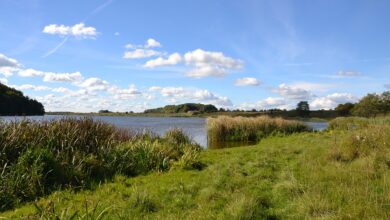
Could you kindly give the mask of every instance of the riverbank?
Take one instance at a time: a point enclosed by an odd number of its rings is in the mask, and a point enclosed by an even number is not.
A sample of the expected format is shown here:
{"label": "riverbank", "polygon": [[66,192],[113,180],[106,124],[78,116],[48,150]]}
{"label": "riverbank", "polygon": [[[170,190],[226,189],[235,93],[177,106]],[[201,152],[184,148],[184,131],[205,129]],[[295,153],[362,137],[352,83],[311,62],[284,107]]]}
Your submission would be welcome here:
{"label": "riverbank", "polygon": [[[269,137],[264,139],[256,146],[216,150],[206,150],[200,153],[199,161],[205,166],[198,170],[173,169],[166,173],[155,172],[148,175],[131,178],[116,176],[113,181],[96,185],[93,189],[76,192],[72,191],[58,191],[47,197],[0,215],[9,218],[18,218],[22,216],[28,216],[32,218],[61,216],[66,219],[72,216],[87,216],[93,219],[98,217],[130,219],[134,218],[157,219],[284,219],[288,218],[297,219],[313,218],[330,219],[388,219],[390,215],[390,175],[387,163],[388,159],[384,153],[389,147],[384,140],[388,140],[388,134],[369,130],[357,131],[333,130],[328,132],[312,133],[301,133],[283,137]],[[375,139],[383,144],[369,146],[364,143],[375,143]],[[362,152],[353,150],[364,149],[358,146],[367,146]],[[362,134],[361,139],[356,139],[356,134]]]}

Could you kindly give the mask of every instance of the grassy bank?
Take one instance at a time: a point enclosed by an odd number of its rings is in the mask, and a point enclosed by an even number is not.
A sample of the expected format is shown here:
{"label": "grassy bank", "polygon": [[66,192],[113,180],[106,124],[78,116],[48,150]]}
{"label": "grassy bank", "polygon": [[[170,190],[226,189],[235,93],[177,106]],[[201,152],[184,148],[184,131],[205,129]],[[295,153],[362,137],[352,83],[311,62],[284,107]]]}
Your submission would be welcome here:
{"label": "grassy bank", "polygon": [[163,171],[175,166],[189,167],[196,163],[196,158],[200,148],[179,130],[171,130],[163,137],[159,137],[152,134],[138,134],[87,118],[79,119],[70,118],[46,122],[21,121],[21,122],[0,123],[0,210],[7,210],[27,201],[31,201],[57,190],[66,188],[77,189],[87,188],[99,181],[107,180],[118,174],[129,176],[134,176],[152,171]]}
{"label": "grassy bank", "polygon": [[1,213],[0,216],[10,219],[24,217],[32,219],[48,218],[103,219],[390,219],[390,151],[390,129],[386,119],[375,119],[376,123],[371,123],[367,127],[350,130],[334,129],[320,133],[298,133],[287,136],[273,136],[263,139],[257,146],[201,151],[198,159],[204,166],[197,169],[186,170],[180,169],[172,169],[167,173],[153,172],[147,175],[130,178],[117,174],[113,180],[88,190],[64,190],[58,191],[36,202],[24,205],[12,211]]}
{"label": "grassy bank", "polygon": [[208,118],[207,123],[208,132],[208,136],[209,142],[236,141],[258,141],[268,136],[273,135],[286,135],[298,132],[308,131],[309,127],[301,122],[290,120],[285,120],[281,118],[272,118],[267,116],[255,117],[251,118],[241,117],[233,117],[222,116],[215,118]]}

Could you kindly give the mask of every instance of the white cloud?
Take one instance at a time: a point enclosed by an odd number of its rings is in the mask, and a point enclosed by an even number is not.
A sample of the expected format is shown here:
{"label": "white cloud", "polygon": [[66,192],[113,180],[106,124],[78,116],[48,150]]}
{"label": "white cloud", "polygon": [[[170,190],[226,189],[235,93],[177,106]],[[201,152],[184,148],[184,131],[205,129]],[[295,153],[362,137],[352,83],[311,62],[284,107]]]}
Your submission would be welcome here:
{"label": "white cloud", "polygon": [[390,84],[386,84],[384,85],[385,89],[390,89]]}
{"label": "white cloud", "polygon": [[155,40],[156,39],[149,38],[146,43],[145,48],[161,47],[162,47],[161,43]]}
{"label": "white cloud", "polygon": [[20,65],[17,60],[13,59],[8,57],[3,54],[0,54],[0,67],[19,67]]}
{"label": "white cloud", "polygon": [[19,71],[19,68],[15,67],[0,67],[0,74],[6,77],[8,77],[13,76],[15,72]]}
{"label": "white cloud", "polygon": [[255,78],[249,77],[243,77],[245,78],[240,78],[235,81],[235,85],[238,86],[256,86],[260,85],[261,82]]}
{"label": "white cloud", "polygon": [[299,100],[309,100],[313,96],[310,91],[300,88],[294,86],[290,86],[285,84],[280,84],[278,88],[275,89],[275,92],[279,93],[282,97],[284,97],[288,99]]}
{"label": "white cloud", "polygon": [[338,72],[337,75],[337,76],[344,77],[352,77],[361,76],[362,74],[358,72],[352,71],[346,71],[342,70]]}
{"label": "white cloud", "polygon": [[340,104],[348,102],[356,102],[358,99],[351,94],[349,93],[334,93],[324,97],[320,97],[316,98],[310,103],[310,107],[313,109],[331,109],[335,108],[338,104]]}
{"label": "white cloud", "polygon": [[128,89],[119,89],[114,92],[115,95],[114,96],[115,99],[133,99],[137,97],[142,93],[136,89],[135,85],[130,85]]}
{"label": "white cloud", "polygon": [[5,78],[0,78],[0,83],[7,85],[8,84],[8,80]]}
{"label": "white cloud", "polygon": [[232,106],[232,103],[230,99],[226,97],[216,95],[206,90],[190,88],[176,87],[160,87],[154,86],[149,88],[149,91],[160,92],[161,96],[165,97],[167,102],[175,103],[182,102],[192,102],[196,101],[205,104],[212,104],[218,106]]}
{"label": "white cloud", "polygon": [[182,58],[180,54],[178,53],[173,53],[166,59],[160,57],[156,59],[147,61],[144,65],[144,67],[152,68],[160,66],[175,65],[176,65],[182,61]]}
{"label": "white cloud", "polygon": [[24,77],[29,77],[44,76],[45,74],[44,72],[37,70],[29,68],[30,69],[24,69],[19,71],[18,74],[19,76]]}
{"label": "white cloud", "polygon": [[123,58],[128,59],[137,59],[146,58],[150,57],[157,56],[161,55],[161,52],[155,50],[147,49],[136,49],[132,51],[126,51],[124,54]]}
{"label": "white cloud", "polygon": [[37,86],[29,84],[24,84],[19,86],[15,86],[13,87],[19,90],[27,90],[42,91],[49,90],[52,88],[45,86]]}
{"label": "white cloud", "polygon": [[196,50],[188,52],[184,55],[184,59],[187,64],[196,66],[197,67],[211,66],[224,68],[231,69],[239,69],[243,67],[243,65],[242,61],[233,59],[234,58],[227,57],[221,52],[205,51],[201,49],[196,49]]}
{"label": "white cloud", "polygon": [[107,91],[113,87],[106,81],[99,78],[93,77],[91,78],[85,79],[84,81],[78,84],[76,85],[89,91]]}
{"label": "white cloud", "polygon": [[44,27],[43,32],[49,34],[53,35],[68,36],[72,36],[84,38],[95,38],[97,34],[96,29],[96,28],[89,26],[91,27],[86,27],[84,23],[80,23],[72,26],[59,25],[55,24],[48,25]]}
{"label": "white cloud", "polygon": [[76,82],[82,80],[83,78],[80,72],[68,73],[56,73],[46,72],[48,73],[44,73],[43,81],[48,82]]}
{"label": "white cloud", "polygon": [[[195,49],[197,50],[187,52],[182,57],[179,53],[175,53],[171,55],[166,59],[161,57],[156,59],[147,61],[144,66],[145,67],[153,68],[159,66],[176,65],[182,63],[191,68],[190,70],[186,72],[186,75],[193,78],[201,78],[209,76],[218,77],[226,76],[228,72],[235,70],[241,69],[243,66],[243,62],[226,56],[221,52],[206,51],[201,49]],[[127,45],[132,47],[134,45]]]}
{"label": "white cloud", "polygon": [[218,77],[222,77],[226,75],[227,75],[227,73],[225,69],[219,67],[209,66],[201,66],[203,67],[198,67],[187,72],[186,74],[189,78],[190,77],[198,79],[209,76]]}
{"label": "white cloud", "polygon": [[282,109],[287,109],[288,107],[288,105],[285,99],[284,98],[276,97],[269,97],[267,98],[254,103],[243,103],[238,106],[239,109],[246,110],[250,110],[254,109],[258,110],[267,109],[271,109],[275,108]]}
{"label": "white cloud", "polygon": [[306,82],[292,82],[294,83],[289,83],[289,86],[297,88],[299,88],[310,91],[317,91],[324,92],[328,90],[329,88],[334,87],[337,85],[331,84],[316,83]]}

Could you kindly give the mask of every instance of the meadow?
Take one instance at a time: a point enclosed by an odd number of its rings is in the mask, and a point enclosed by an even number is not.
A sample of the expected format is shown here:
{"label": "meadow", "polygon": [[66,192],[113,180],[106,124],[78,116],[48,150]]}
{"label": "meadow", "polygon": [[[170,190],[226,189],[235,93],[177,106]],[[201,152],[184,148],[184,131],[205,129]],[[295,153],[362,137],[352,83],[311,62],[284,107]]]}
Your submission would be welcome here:
{"label": "meadow", "polygon": [[[116,173],[110,178],[82,189],[67,188],[55,191],[35,201],[18,205],[15,209],[6,211],[0,214],[5,220],[24,217],[30,219],[388,219],[390,215],[390,126],[388,117],[374,119],[352,118],[340,118],[330,122],[329,130],[322,132],[293,132],[288,135],[272,135],[265,137],[255,146],[231,148],[227,149],[197,151],[197,157],[190,160],[190,166],[170,166],[165,173],[158,169],[132,176]],[[185,137],[180,135],[174,140],[180,140]]]}

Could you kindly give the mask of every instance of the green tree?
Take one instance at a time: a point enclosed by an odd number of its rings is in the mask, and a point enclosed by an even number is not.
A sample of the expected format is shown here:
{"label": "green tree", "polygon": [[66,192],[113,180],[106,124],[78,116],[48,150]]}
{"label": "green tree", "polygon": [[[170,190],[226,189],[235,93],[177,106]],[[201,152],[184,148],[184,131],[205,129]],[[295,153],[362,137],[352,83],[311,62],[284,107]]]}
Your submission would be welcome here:
{"label": "green tree", "polygon": [[381,111],[383,114],[387,115],[387,114],[390,110],[390,91],[386,91],[384,92],[380,95],[380,99]]}
{"label": "green tree", "polygon": [[299,116],[304,117],[309,116],[310,112],[310,108],[308,102],[306,101],[301,101],[297,104],[297,108],[296,109]]}
{"label": "green tree", "polygon": [[340,104],[335,108],[335,112],[336,111],[338,115],[343,116],[347,116],[351,115],[351,112],[354,106],[354,104],[352,103],[346,103],[344,104]]}
{"label": "green tree", "polygon": [[352,110],[352,114],[358,116],[366,117],[370,117],[375,116],[382,112],[382,107],[380,95],[374,94],[368,94],[362,98],[359,102],[355,104],[354,108]]}

